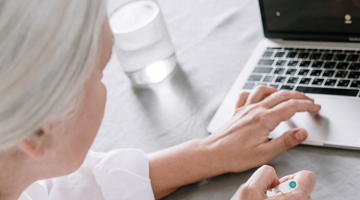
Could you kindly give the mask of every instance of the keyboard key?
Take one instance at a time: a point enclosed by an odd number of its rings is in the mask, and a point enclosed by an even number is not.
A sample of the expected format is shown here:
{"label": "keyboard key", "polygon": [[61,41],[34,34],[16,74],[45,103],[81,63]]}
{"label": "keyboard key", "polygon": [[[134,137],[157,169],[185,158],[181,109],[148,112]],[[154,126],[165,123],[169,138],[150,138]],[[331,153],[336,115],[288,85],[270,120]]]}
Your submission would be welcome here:
{"label": "keyboard key", "polygon": [[315,78],[312,83],[312,85],[322,85],[322,84],[324,80],[324,79]]}
{"label": "keyboard key", "polygon": [[350,81],[348,80],[340,80],[337,85],[339,87],[347,87],[349,85]]}
{"label": "keyboard key", "polygon": [[248,81],[260,81],[262,77],[262,75],[251,75],[248,79]]}
{"label": "keyboard key", "polygon": [[279,47],[267,47],[267,49],[281,50],[283,48]]}
{"label": "keyboard key", "polygon": [[276,90],[279,86],[280,85],[274,84],[270,84],[270,86],[276,88]]}
{"label": "keyboard key", "polygon": [[275,57],[280,58],[284,56],[285,52],[277,52],[275,55]]}
{"label": "keyboard key", "polygon": [[302,61],[299,66],[302,67],[308,67],[310,65],[311,61]]}
{"label": "keyboard key", "polygon": [[287,82],[289,84],[296,84],[299,78],[297,77],[290,77]]}
{"label": "keyboard key", "polygon": [[313,52],[318,51],[318,49],[308,49],[309,52]]}
{"label": "keyboard key", "polygon": [[311,67],[316,68],[321,68],[323,64],[323,62],[317,61],[313,63]]}
{"label": "keyboard key", "polygon": [[324,54],[322,58],[324,60],[332,60],[334,56],[334,54],[332,54],[326,53],[328,54]]}
{"label": "keyboard key", "polygon": [[262,82],[272,82],[272,81],[274,78],[274,76],[265,76],[265,77]]}
{"label": "keyboard key", "polygon": [[342,53],[343,51],[344,50],[333,49],[332,52],[337,53]]}
{"label": "keyboard key", "polygon": [[253,88],[255,85],[255,83],[246,83],[243,88],[244,89],[249,89],[249,90],[253,89]]}
{"label": "keyboard key", "polygon": [[304,48],[297,48],[294,50],[299,51],[306,51],[306,49]]}
{"label": "keyboard key", "polygon": [[281,83],[285,82],[286,78],[287,77],[280,76],[276,78],[275,82],[277,83]]}
{"label": "keyboard key", "polygon": [[327,86],[335,86],[335,85],[337,81],[337,79],[328,79],[326,80],[324,85]]}
{"label": "keyboard key", "polygon": [[271,73],[273,69],[274,68],[268,67],[256,67],[253,72],[256,73]]}
{"label": "keyboard key", "polygon": [[297,52],[289,52],[286,57],[289,58],[295,58],[297,54]]}
{"label": "keyboard key", "polygon": [[336,68],[337,69],[346,69],[348,67],[349,63],[345,62],[339,62]]}
{"label": "keyboard key", "polygon": [[355,53],[357,51],[353,50],[345,50],[344,53]]}
{"label": "keyboard key", "polygon": [[318,51],[323,52],[330,52],[330,49],[321,49]]}
{"label": "keyboard key", "polygon": [[323,77],[332,77],[334,75],[335,71],[333,70],[326,70],[323,75]]}
{"label": "keyboard key", "polygon": [[297,69],[289,69],[286,71],[286,75],[294,75],[297,71]]}
{"label": "keyboard key", "polygon": [[300,82],[300,84],[309,84],[311,80],[311,78],[302,78]]}
{"label": "keyboard key", "polygon": [[300,53],[298,57],[299,58],[304,59],[308,58],[309,54],[310,53]]}
{"label": "keyboard key", "polygon": [[350,65],[349,69],[354,70],[359,70],[360,68],[360,63],[354,63],[350,64]]}
{"label": "keyboard key", "polygon": [[359,88],[360,88],[360,81],[355,81],[355,80],[351,83],[350,87]]}
{"label": "keyboard key", "polygon": [[293,48],[284,48],[284,50],[288,50],[291,51],[295,49]]}
{"label": "keyboard key", "polygon": [[345,78],[348,73],[347,71],[338,71],[335,76],[335,77],[340,78]]}
{"label": "keyboard key", "polygon": [[298,75],[302,76],[306,76],[309,72],[311,70],[305,69],[300,69],[300,72],[299,70]]}
{"label": "keyboard key", "polygon": [[260,83],[256,84],[256,86],[262,85],[267,86],[267,83]]}
{"label": "keyboard key", "polygon": [[297,65],[299,61],[295,60],[292,60],[291,62],[290,60],[287,66],[297,66]]}
{"label": "keyboard key", "polygon": [[346,54],[336,54],[336,56],[334,58],[335,61],[341,61],[345,60],[346,56]]}
{"label": "keyboard key", "polygon": [[334,95],[351,96],[356,97],[359,91],[358,89],[343,89],[327,88],[317,87],[319,88],[314,87],[310,87],[298,86],[296,89],[296,91],[307,93],[316,94],[321,94]]}
{"label": "keyboard key", "polygon": [[274,62],[274,60],[266,59],[261,59],[258,64],[261,65],[272,65]]}
{"label": "keyboard key", "polygon": [[266,51],[265,53],[264,51],[263,57],[271,57],[273,53],[273,51]]}
{"label": "keyboard key", "polygon": [[294,86],[288,85],[282,85],[280,89],[281,90],[293,90],[294,88]]}
{"label": "keyboard key", "polygon": [[359,59],[359,55],[351,54],[350,54],[347,59],[347,61],[357,61]]}
{"label": "keyboard key", "polygon": [[331,69],[335,67],[336,63],[337,62],[326,62],[324,66],[324,68],[330,68],[328,69],[332,68]]}
{"label": "keyboard key", "polygon": [[283,68],[276,68],[274,72],[274,74],[284,74],[282,73],[286,70]]}
{"label": "keyboard key", "polygon": [[286,62],[286,60],[278,60],[275,65],[278,66],[284,66]]}
{"label": "keyboard key", "polygon": [[351,71],[349,74],[348,78],[352,78],[356,79],[360,77],[360,72],[357,72]]}
{"label": "keyboard key", "polygon": [[312,70],[311,74],[309,75],[312,76],[320,76],[322,72],[322,70]]}
{"label": "keyboard key", "polygon": [[321,53],[312,53],[310,57],[310,59],[315,59],[316,60],[320,59],[321,55]]}

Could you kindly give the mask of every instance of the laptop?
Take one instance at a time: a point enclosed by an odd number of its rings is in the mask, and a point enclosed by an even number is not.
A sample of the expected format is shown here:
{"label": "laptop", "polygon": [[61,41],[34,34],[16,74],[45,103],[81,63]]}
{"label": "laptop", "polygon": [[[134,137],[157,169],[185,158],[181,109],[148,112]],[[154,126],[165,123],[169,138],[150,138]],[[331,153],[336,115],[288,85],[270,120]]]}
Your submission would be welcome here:
{"label": "laptop", "polygon": [[302,144],[351,149],[360,149],[360,33],[360,0],[259,0],[265,38],[259,43],[216,113],[208,127],[208,132],[213,132],[222,126],[233,116],[236,103],[241,92],[250,91],[260,84],[275,87],[280,90],[288,90],[304,92],[323,107],[317,116],[304,112],[295,114],[290,120],[283,122],[269,135],[269,140],[278,137],[290,129],[298,127],[306,129],[309,133],[307,140]]}

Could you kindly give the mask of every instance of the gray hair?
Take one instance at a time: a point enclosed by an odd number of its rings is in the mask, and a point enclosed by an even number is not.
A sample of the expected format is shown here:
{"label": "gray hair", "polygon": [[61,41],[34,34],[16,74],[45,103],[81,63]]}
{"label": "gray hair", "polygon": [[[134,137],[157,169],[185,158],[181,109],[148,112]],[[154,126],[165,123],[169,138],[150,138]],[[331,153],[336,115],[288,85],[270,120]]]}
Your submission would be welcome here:
{"label": "gray hair", "polygon": [[95,60],[101,28],[106,16],[106,6],[104,0],[0,0],[0,149],[9,148],[37,131],[46,123],[51,122],[69,114],[73,108],[80,90],[91,71]]}

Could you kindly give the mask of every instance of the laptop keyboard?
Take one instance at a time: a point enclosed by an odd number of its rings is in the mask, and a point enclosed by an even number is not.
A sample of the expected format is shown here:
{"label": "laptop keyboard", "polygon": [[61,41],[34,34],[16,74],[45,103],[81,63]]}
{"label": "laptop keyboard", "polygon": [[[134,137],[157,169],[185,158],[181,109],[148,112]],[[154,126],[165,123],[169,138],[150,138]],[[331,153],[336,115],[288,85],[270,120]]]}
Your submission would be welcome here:
{"label": "laptop keyboard", "polygon": [[243,87],[243,89],[251,90],[258,85],[265,85],[274,87],[280,90],[290,90],[313,94],[336,95],[354,97],[358,97],[360,86],[360,50],[323,49],[279,47],[268,47],[264,53]]}

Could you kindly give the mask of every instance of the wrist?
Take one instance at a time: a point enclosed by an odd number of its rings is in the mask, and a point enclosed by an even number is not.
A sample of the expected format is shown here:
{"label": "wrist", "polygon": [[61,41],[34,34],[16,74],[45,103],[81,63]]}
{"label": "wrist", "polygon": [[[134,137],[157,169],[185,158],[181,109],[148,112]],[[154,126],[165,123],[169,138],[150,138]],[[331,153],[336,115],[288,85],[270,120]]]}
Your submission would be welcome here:
{"label": "wrist", "polygon": [[220,144],[221,142],[212,141],[207,138],[196,141],[198,142],[198,147],[202,153],[202,157],[206,160],[206,167],[212,172],[212,176],[216,176],[227,173],[231,172],[230,167],[226,161],[226,152],[221,152],[224,150],[220,148]]}
{"label": "wrist", "polygon": [[215,152],[211,145],[204,140],[200,139],[195,139],[189,141],[148,155],[150,166],[150,177],[153,189],[155,194],[161,194],[169,193],[166,191],[172,191],[177,188],[182,186],[196,182],[225,173],[227,172],[222,169],[223,164],[219,164],[219,160],[214,156],[216,152]]}

